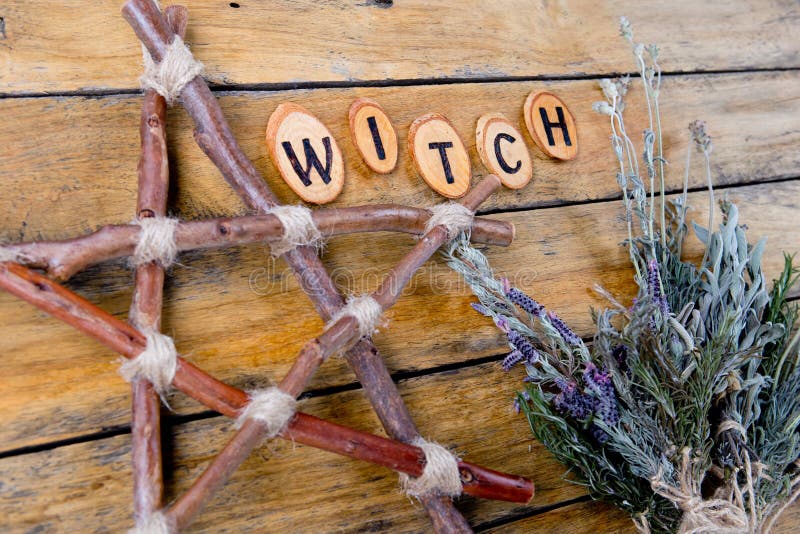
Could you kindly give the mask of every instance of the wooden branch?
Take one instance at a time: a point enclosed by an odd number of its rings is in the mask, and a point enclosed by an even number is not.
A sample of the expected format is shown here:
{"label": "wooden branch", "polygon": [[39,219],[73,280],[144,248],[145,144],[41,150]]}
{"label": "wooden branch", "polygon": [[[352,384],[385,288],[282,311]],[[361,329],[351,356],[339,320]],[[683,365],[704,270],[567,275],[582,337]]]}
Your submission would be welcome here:
{"label": "wooden branch", "polygon": [[[126,358],[134,358],[144,350],[146,342],[144,335],[131,325],[119,319],[46,277],[13,262],[1,262],[0,267],[0,288],[5,290],[93,338]],[[298,412],[282,434],[282,438],[387,467],[417,477],[423,473],[425,454],[420,448],[355,430]],[[213,410],[230,417],[236,417],[249,400],[246,392],[217,380],[184,359],[179,358],[173,386]],[[501,473],[461,461],[459,465],[465,485],[465,493],[488,498],[498,498],[515,502],[528,502],[533,496],[533,484],[525,478]]]}
{"label": "wooden branch", "polygon": [[[91,265],[118,258],[132,255],[137,243],[140,229],[137,224],[124,225],[107,225],[88,235],[61,241],[46,241],[11,244],[3,247],[17,255],[19,263],[34,268],[42,269],[49,275],[61,280],[65,280]],[[431,214],[424,209],[388,204],[314,210],[311,216],[324,238],[354,233],[387,231],[421,235]],[[269,243],[280,239],[284,229],[275,215],[255,215],[182,222],[177,225],[175,238],[179,251],[216,248],[264,242]],[[477,217],[470,238],[476,243],[505,246],[510,244],[514,236],[514,228],[511,223]]]}
{"label": "wooden branch", "polygon": [[[230,441],[188,490],[170,508],[168,512],[171,522],[181,528],[188,526],[197,514],[218,489],[222,487],[235,471],[265,439],[267,427],[261,422],[251,419],[245,421]],[[331,325],[317,338],[305,344],[290,370],[277,387],[296,398],[303,392],[321,364],[332,354],[359,338],[359,324],[352,316],[345,316]],[[444,226],[436,226],[426,233],[418,243],[386,277],[373,296],[385,311],[393,305],[414,273],[447,241],[448,233]],[[490,174],[464,198],[462,204],[473,212],[501,185],[499,178]]]}
{"label": "wooden branch", "polygon": [[[131,384],[132,421],[131,425],[133,490],[134,496],[134,516],[138,522],[161,508],[163,499],[163,467],[161,443],[160,396],[151,383],[146,380],[134,379]],[[150,88],[144,94],[140,123],[141,154],[138,167],[137,218],[166,216],[169,185],[169,171],[166,134],[167,103],[164,98]],[[137,267],[135,271],[135,286],[128,320],[140,331],[146,329],[160,331],[165,270],[157,261]],[[188,11],[183,6],[168,6],[164,12],[173,31],[183,38],[188,21]]]}
{"label": "wooden branch", "polygon": [[[267,211],[269,207],[278,203],[265,181],[241,150],[226,121],[219,105],[203,79],[198,77],[185,86],[181,94],[182,104],[195,123],[195,140],[246,204],[257,211]],[[414,423],[374,344],[368,339],[363,339],[345,354],[349,364],[354,371],[374,409],[390,436],[401,441],[412,442],[419,434]],[[311,299],[323,320],[328,321],[343,304],[343,299],[314,251],[305,246],[285,254],[284,258],[295,273],[302,288]],[[123,16],[156,61],[160,61],[174,37],[160,14],[150,0],[127,0],[122,9]],[[435,531],[439,533],[471,532],[469,525],[453,505],[451,499],[423,496],[420,501],[430,517]]]}

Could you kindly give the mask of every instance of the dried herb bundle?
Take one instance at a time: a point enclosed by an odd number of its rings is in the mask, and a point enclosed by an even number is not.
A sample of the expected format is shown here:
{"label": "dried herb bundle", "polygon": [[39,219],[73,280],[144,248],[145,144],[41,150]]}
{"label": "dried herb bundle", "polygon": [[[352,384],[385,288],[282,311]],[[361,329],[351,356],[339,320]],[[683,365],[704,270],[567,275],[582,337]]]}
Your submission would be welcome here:
{"label": "dried herb bundle", "polygon": [[[526,416],[534,434],[597,499],[608,501],[630,513],[641,532],[768,532],[777,516],[800,494],[800,366],[799,335],[790,336],[798,316],[797,306],[787,302],[787,293],[799,276],[788,255],[783,270],[769,291],[761,263],[765,240],[750,244],[734,203],[720,201],[721,223],[714,227],[715,202],[710,176],[711,139],[700,121],[691,124],[683,194],[670,201],[664,196],[664,162],[658,99],[661,81],[657,47],[634,43],[629,22],[622,18],[621,34],[631,43],[645,91],[651,124],[644,132],[641,163],[622,116],[629,78],[600,82],[606,99],[593,108],[609,118],[628,230],[627,246],[639,291],[631,306],[624,306],[600,288],[612,307],[592,312],[596,330],[592,344],[586,344],[557,315],[494,274],[485,256],[462,238],[446,251],[450,266],[462,274],[481,303],[473,306],[506,333],[512,351],[502,363],[506,371],[519,364],[526,368],[525,386],[514,403]],[[694,232],[706,249],[699,265],[682,259],[682,246],[688,235],[686,194],[692,150],[703,154],[710,201],[708,228],[694,224]]]}

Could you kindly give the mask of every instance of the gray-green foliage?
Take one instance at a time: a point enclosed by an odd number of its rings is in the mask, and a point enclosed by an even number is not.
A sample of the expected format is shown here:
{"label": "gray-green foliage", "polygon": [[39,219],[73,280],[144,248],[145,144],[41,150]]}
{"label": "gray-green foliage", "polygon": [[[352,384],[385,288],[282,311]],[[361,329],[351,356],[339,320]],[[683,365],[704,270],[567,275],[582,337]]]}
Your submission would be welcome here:
{"label": "gray-green foliage", "polygon": [[[788,255],[782,272],[769,291],[761,262],[766,242],[749,243],[734,203],[720,202],[721,222],[714,228],[716,204],[711,183],[710,160],[712,145],[703,123],[691,124],[683,194],[669,202],[664,195],[664,163],[658,100],[661,82],[657,47],[635,44],[628,22],[623,19],[622,34],[631,42],[645,91],[650,123],[644,131],[641,164],[622,117],[629,79],[600,82],[606,100],[595,104],[595,110],[609,118],[628,232],[628,248],[638,290],[633,306],[622,306],[608,294],[611,308],[591,311],[597,328],[591,346],[579,339],[555,316],[493,273],[486,257],[462,236],[445,253],[451,267],[463,275],[481,303],[474,308],[492,319],[508,336],[512,352],[503,366],[522,362],[527,370],[526,386],[516,400],[536,437],[569,469],[569,479],[586,486],[594,497],[611,502],[629,512],[641,527],[657,532],[679,531],[684,506],[665,486],[694,496],[724,498],[740,508],[749,532],[762,532],[780,503],[797,496],[800,447],[800,355],[797,336],[790,337],[798,312],[785,298],[798,276]],[[682,259],[683,245],[687,236],[687,191],[692,149],[702,153],[709,190],[709,226],[693,225],[694,233],[706,248],[699,265]],[[692,485],[682,488],[679,474],[684,467],[691,470]]]}

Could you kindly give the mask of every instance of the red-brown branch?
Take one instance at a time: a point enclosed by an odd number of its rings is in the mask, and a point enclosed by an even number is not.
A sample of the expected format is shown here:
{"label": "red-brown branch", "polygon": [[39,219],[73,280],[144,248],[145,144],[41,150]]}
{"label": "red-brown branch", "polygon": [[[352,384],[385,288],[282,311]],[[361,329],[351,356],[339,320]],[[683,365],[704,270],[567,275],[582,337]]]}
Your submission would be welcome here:
{"label": "red-brown branch", "polygon": [[[256,211],[264,212],[278,202],[262,177],[241,150],[226,121],[219,105],[204,80],[199,76],[184,87],[181,94],[182,104],[195,123],[195,140],[246,204]],[[364,388],[365,393],[386,430],[395,439],[410,443],[420,435],[376,348],[370,339],[364,338],[346,353],[346,359]],[[342,297],[322,264],[310,248],[302,247],[285,254],[284,258],[295,273],[302,288],[311,299],[322,318],[327,322],[344,303]],[[130,0],[122,7],[122,14],[155,60],[160,61],[175,37],[156,7],[148,0]],[[441,533],[471,532],[470,526],[448,498],[424,496],[420,500],[430,517],[435,531]]]}
{"label": "red-brown branch", "polygon": [[[132,426],[132,463],[134,506],[134,516],[138,522],[161,508],[163,497],[163,470],[160,423],[160,396],[151,383],[145,380],[135,379],[131,382]],[[153,90],[145,90],[140,122],[141,153],[138,168],[137,218],[166,216],[169,183],[169,171],[165,122],[167,106],[165,99]],[[146,329],[160,331],[163,294],[164,268],[156,262],[137,266],[135,273],[135,285],[129,317],[130,322],[140,331]],[[173,31],[180,36],[184,35],[188,20],[188,11],[183,6],[169,6],[164,12]]]}
{"label": "red-brown branch", "polygon": [[[245,421],[224,449],[212,462],[195,482],[168,510],[170,522],[182,528],[190,524],[202,507],[264,440],[267,427],[262,422],[252,419]],[[359,325],[353,317],[345,316],[326,328],[325,332],[304,346],[287,375],[283,378],[278,387],[287,394],[297,397],[304,391],[311,379],[325,359],[359,338]],[[391,270],[373,296],[385,312],[395,303],[406,285],[416,271],[447,241],[449,231],[443,226],[436,226],[426,233],[418,243],[395,268]],[[474,212],[501,184],[499,178],[490,174],[462,200],[462,205]]]}
{"label": "red-brown branch", "polygon": [[[13,262],[1,262],[0,267],[0,287],[12,294],[95,339],[126,358],[134,358],[144,350],[146,342],[144,335],[131,325],[119,319],[46,277]],[[418,447],[362,432],[298,412],[282,434],[282,438],[379,465],[417,477],[423,473],[425,453]],[[173,386],[213,410],[230,417],[236,417],[249,400],[244,391],[217,380],[184,359],[179,358]],[[533,497],[533,484],[525,478],[502,473],[462,461],[459,462],[465,493],[481,497],[525,503]]]}
{"label": "red-brown branch", "polygon": [[[131,256],[137,244],[140,228],[137,224],[105,226],[88,235],[61,241],[46,241],[11,244],[4,247],[18,257],[18,262],[29,267],[42,269],[49,275],[61,280],[65,280],[91,265],[118,258]],[[389,204],[314,210],[311,216],[323,236],[330,237],[354,233],[387,231],[421,235],[431,214],[424,209]],[[256,215],[181,222],[177,225],[175,237],[179,251],[216,248],[257,243],[269,243],[280,239],[284,229],[275,215]],[[477,217],[470,238],[476,243],[505,246],[510,244],[514,236],[514,228],[511,223]]]}

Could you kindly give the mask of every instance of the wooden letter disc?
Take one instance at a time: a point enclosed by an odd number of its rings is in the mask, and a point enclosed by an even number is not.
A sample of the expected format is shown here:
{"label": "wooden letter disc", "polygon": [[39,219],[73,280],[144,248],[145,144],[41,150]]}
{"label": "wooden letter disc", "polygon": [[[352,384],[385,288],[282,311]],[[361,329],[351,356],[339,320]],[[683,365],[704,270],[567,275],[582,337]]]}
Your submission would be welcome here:
{"label": "wooden letter disc", "polygon": [[344,163],[342,154],[332,134],[318,119],[302,106],[291,103],[281,103],[269,118],[266,133],[266,144],[271,157],[283,178],[292,189],[305,201],[316,204],[323,204],[331,201],[338,196],[344,186]]}
{"label": "wooden letter disc", "polygon": [[349,111],[349,123],[353,142],[367,166],[375,172],[381,174],[390,173],[396,166],[398,155],[398,143],[396,131],[388,116],[380,105],[375,101],[364,98],[358,98],[352,104]]}
{"label": "wooden letter disc", "polygon": [[526,144],[522,135],[504,115],[497,113],[487,113],[478,119],[476,131],[476,144],[478,153],[487,170],[497,175],[505,186],[514,189],[519,189],[528,184],[532,177],[533,171],[532,161]]}
{"label": "wooden letter disc", "polygon": [[546,154],[551,157],[563,160],[573,159],[578,154],[577,133],[576,126],[572,115],[565,104],[556,96],[548,92],[533,93],[529,95],[524,104],[524,117],[527,128],[536,145]]}
{"label": "wooden letter disc", "polygon": [[448,119],[442,115],[433,113],[417,118],[410,127],[408,135],[408,147],[417,171],[433,190],[448,198],[460,198],[469,190],[471,176],[471,166],[469,156],[464,144]]}

